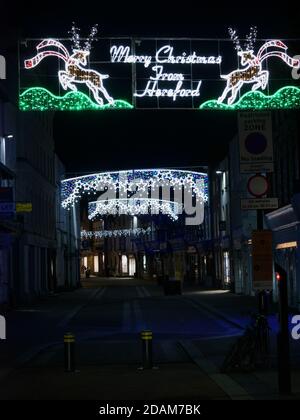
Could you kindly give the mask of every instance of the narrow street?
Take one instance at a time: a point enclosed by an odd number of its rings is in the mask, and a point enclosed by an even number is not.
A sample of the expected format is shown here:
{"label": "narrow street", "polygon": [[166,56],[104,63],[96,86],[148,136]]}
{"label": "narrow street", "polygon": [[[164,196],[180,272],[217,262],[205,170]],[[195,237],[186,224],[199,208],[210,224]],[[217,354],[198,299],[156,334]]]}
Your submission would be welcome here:
{"label": "narrow street", "polygon": [[[247,374],[223,375],[219,370],[223,360],[231,345],[244,330],[242,326],[247,324],[252,303],[246,296],[234,312],[232,303],[238,301],[236,296],[224,291],[196,291],[191,287],[179,296],[164,296],[162,288],[143,280],[120,278],[101,279],[95,277],[82,281],[82,288],[72,292],[57,294],[31,306],[24,306],[7,314],[8,339],[1,347],[0,380],[5,386],[1,386],[1,399],[182,399],[186,398],[223,399],[275,398],[276,383],[273,372],[268,372],[269,377]],[[142,363],[140,332],[145,329],[153,331],[153,355],[155,370],[138,370]],[[76,339],[76,373],[64,373],[64,359],[63,336],[65,332],[74,332]]]}

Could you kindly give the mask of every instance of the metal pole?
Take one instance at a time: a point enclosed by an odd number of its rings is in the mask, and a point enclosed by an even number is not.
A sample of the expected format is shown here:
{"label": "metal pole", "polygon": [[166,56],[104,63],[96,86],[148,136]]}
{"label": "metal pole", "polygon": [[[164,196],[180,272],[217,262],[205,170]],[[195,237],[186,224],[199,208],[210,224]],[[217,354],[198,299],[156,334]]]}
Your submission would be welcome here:
{"label": "metal pole", "polygon": [[279,392],[283,394],[291,394],[291,377],[290,362],[289,339],[288,316],[288,298],[287,277],[287,273],[277,264],[275,264],[276,279],[277,279],[279,298],[279,315],[280,329],[277,337],[278,355],[278,380]]}
{"label": "metal pole", "polygon": [[66,333],[64,336],[64,356],[65,372],[74,372],[75,370],[75,335],[71,333]]}
{"label": "metal pole", "polygon": [[[263,315],[264,314],[266,314],[267,305],[266,304],[266,294],[265,290],[263,290],[258,292],[258,305],[259,313]],[[262,209],[258,209],[257,212],[257,230],[263,230],[263,224],[264,212]]]}
{"label": "metal pole", "polygon": [[211,266],[213,282],[213,286],[216,286],[217,281],[216,276],[217,271],[216,268],[216,262],[215,241],[215,234],[214,217],[215,213],[213,195],[213,169],[210,165],[208,168],[208,172],[209,194],[209,214],[210,222],[209,220],[210,230],[210,234],[212,245],[212,266]]}

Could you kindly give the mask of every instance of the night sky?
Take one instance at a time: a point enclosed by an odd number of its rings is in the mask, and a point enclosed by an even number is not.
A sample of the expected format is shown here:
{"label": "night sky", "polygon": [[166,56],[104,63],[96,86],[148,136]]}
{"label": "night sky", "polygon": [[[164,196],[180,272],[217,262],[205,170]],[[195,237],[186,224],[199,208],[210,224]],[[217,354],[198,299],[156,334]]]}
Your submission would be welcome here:
{"label": "night sky", "polygon": [[[204,111],[190,111],[144,110],[126,111],[122,110],[105,112],[66,112],[56,113],[54,131],[57,152],[70,173],[91,172],[99,170],[162,167],[181,167],[202,165],[218,161],[226,154],[228,142],[237,131],[236,113],[220,113]],[[230,2],[208,6],[203,1],[191,2],[113,2],[74,2],[70,0],[64,4],[55,2],[18,5],[18,11],[14,18],[20,37],[65,37],[73,20],[85,31],[94,23],[99,23],[99,36],[134,36],[157,37],[161,36],[180,37],[202,37],[223,38],[228,37],[227,27],[231,25],[238,29],[241,36],[249,31],[249,25],[257,25],[260,38],[284,38],[299,37],[298,12],[293,3],[285,1],[280,7],[273,2],[252,2],[248,1]]]}

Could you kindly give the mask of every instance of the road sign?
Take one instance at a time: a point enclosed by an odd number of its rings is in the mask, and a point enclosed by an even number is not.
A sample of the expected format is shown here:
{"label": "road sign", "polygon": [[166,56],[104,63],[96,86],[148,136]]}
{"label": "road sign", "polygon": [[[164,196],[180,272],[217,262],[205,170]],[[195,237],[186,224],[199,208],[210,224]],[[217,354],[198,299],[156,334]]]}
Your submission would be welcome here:
{"label": "road sign", "polygon": [[269,188],[269,184],[267,179],[265,176],[261,175],[255,175],[250,178],[249,179],[247,185],[248,192],[252,195],[256,197],[260,197],[265,196]]}
{"label": "road sign", "polygon": [[272,132],[272,121],[270,112],[239,112],[239,134],[240,156],[240,169],[241,173],[273,172],[273,155]]}
{"label": "road sign", "polygon": [[269,289],[270,291],[273,287],[273,270],[272,237],[272,231],[268,230],[263,230],[259,231],[253,231],[252,236],[252,255],[253,277],[253,289],[256,290]]}
{"label": "road sign", "polygon": [[278,207],[278,198],[251,198],[247,199],[241,199],[241,209],[244,210],[266,210],[277,209]]}
{"label": "road sign", "polygon": [[26,203],[24,203],[20,202],[16,203],[16,212],[32,212],[32,203]]}

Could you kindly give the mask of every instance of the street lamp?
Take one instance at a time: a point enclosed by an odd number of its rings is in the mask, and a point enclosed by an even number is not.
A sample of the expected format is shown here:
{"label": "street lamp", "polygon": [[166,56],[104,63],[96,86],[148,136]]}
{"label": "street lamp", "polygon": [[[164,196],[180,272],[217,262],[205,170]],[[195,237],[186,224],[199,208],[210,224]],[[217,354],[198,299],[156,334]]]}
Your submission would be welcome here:
{"label": "street lamp", "polygon": [[12,134],[8,134],[4,135],[4,138],[7,139],[13,139],[14,137],[14,135]]}

